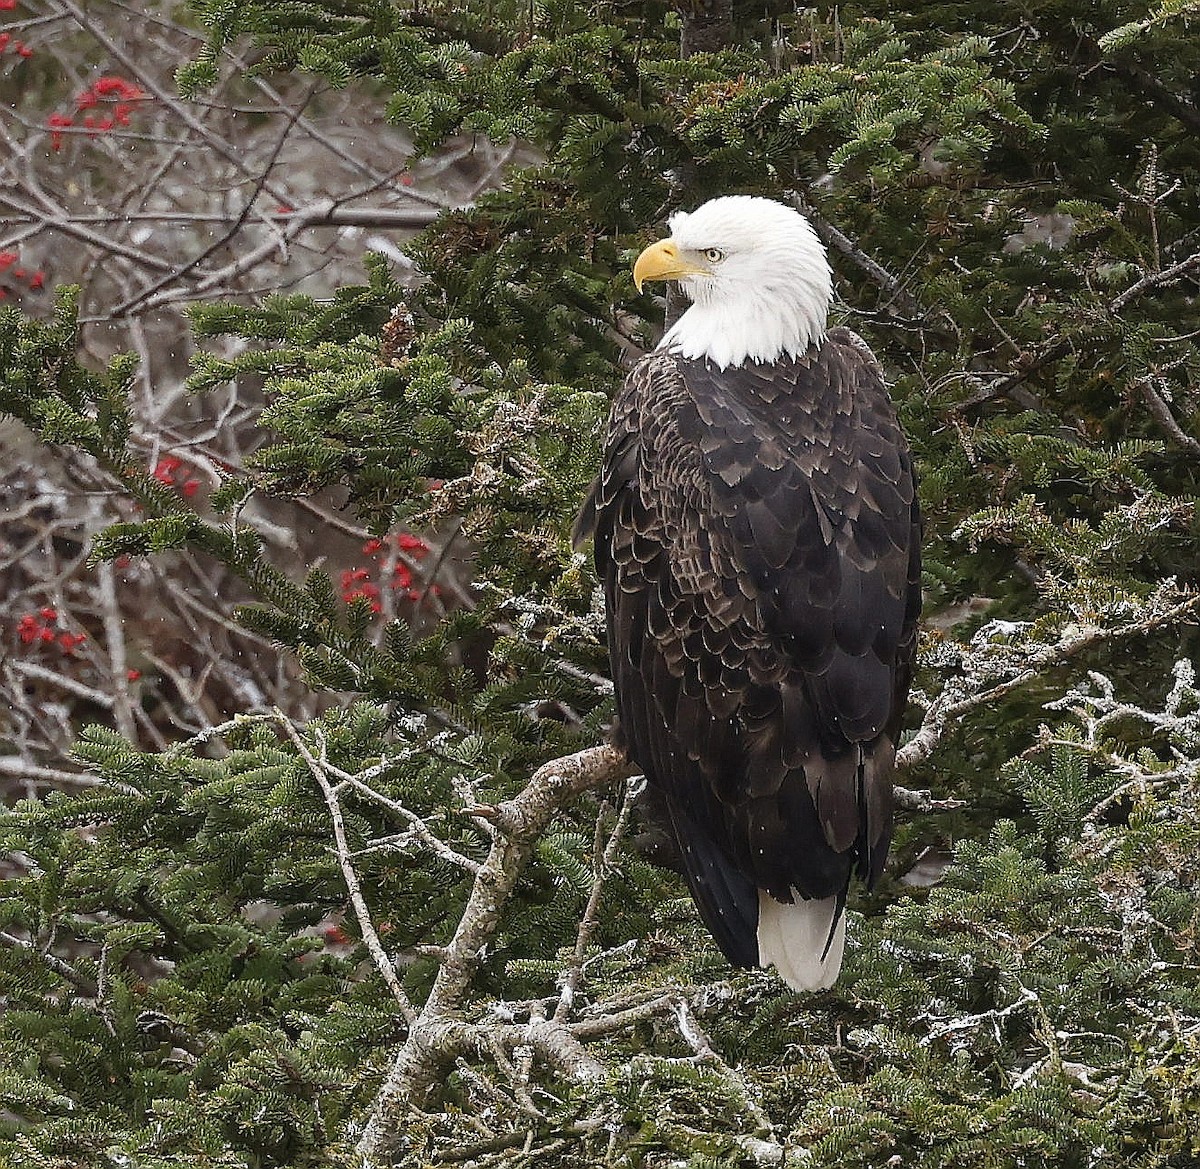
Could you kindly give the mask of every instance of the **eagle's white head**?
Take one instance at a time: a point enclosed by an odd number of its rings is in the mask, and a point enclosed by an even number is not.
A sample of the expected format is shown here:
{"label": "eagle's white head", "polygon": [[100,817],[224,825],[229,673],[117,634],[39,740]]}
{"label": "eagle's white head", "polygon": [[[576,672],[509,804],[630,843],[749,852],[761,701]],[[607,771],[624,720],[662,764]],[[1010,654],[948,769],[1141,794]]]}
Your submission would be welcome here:
{"label": "eagle's white head", "polygon": [[772,362],[784,355],[799,356],[824,336],[832,290],[832,275],[823,246],[806,218],[790,206],[762,197],[736,195],[712,199],[690,213],[677,213],[670,218],[671,237],[650,246],[638,257],[633,274],[638,290],[647,280],[677,280],[693,304],[660,341],[659,348],[671,348],[692,359],[707,358],[721,369],[749,362]]}

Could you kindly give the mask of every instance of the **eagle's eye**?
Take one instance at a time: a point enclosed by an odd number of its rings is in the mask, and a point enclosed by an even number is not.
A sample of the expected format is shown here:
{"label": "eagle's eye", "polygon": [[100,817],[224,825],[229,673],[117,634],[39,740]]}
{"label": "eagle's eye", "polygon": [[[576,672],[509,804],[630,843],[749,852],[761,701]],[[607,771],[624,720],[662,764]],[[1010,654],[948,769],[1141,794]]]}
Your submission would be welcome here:
{"label": "eagle's eye", "polygon": [[710,263],[714,264],[720,262],[724,257],[725,253],[721,250],[717,248],[708,248],[703,251],[704,258]]}

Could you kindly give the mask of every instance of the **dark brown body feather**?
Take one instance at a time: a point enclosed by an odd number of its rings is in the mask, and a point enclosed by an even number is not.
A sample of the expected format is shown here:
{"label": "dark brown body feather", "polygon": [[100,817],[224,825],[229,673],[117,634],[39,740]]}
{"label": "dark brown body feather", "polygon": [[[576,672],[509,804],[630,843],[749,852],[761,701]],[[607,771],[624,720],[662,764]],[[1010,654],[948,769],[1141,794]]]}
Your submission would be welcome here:
{"label": "dark brown body feather", "polygon": [[910,681],[920,594],[920,522],[910,455],[876,361],[856,334],[839,327],[804,358],[725,370],[665,352],[651,353],[632,370],[612,408],[602,468],[580,516],[576,535],[595,537],[595,559],[607,601],[610,655],[622,744],[663,797],[701,915],[728,958],[737,965],[757,965],[758,888],[780,899],[843,897],[853,870],[872,883],[882,870],[891,837],[891,780],[896,740]]}

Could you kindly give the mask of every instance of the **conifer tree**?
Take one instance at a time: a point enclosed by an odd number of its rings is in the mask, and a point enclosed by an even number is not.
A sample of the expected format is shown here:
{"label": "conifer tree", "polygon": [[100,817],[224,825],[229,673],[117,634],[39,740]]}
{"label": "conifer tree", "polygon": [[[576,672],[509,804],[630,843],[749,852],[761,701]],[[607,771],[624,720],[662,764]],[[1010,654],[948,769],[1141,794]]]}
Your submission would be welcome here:
{"label": "conifer tree", "polygon": [[[1200,141],[1194,3],[1050,3],[1016,16],[1009,4],[816,7],[711,3],[418,5],[197,0],[208,48],[178,71],[187,96],[215,82],[220,51],[236,42],[263,74],[293,69],[364,90],[431,155],[455,135],[528,142],[538,156],[469,208],[442,215],[410,249],[426,281],[411,295],[381,257],[366,257],[366,282],[323,302],[297,293],[195,307],[193,391],[262,385],[264,442],[251,469],[230,473],[202,508],[143,469],[131,446],[132,357],[96,369],[78,360],[74,295],[61,289],[53,320],[0,307],[0,406],[52,446],[78,449],[141,516],[93,535],[95,562],[188,550],[241,579],[243,627],[293,652],[321,713],[309,721],[255,706],[150,753],[105,724],[83,729],[75,752],[96,783],[11,808],[0,820],[8,863],[0,892],[0,1157],[15,1165],[881,1166],[1188,1166],[1200,1150],[1200,996],[1195,977],[1200,844],[1200,696],[1195,673]],[[796,201],[826,241],[838,278],[837,316],[863,333],[886,364],[921,470],[927,530],[926,631],[902,774],[902,814],[889,879],[854,904],[843,980],[829,993],[798,997],[767,973],[731,971],[708,938],[638,802],[642,783],[603,737],[613,711],[594,576],[569,543],[570,521],[598,460],[597,435],[624,365],[657,338],[663,306],[633,289],[628,264],[671,211],[732,190]],[[429,629],[374,610],[370,592],[342,589],[320,563],[298,580],[270,561],[247,505],[332,491],[379,542],[401,530],[452,533],[471,549],[471,585]]]}

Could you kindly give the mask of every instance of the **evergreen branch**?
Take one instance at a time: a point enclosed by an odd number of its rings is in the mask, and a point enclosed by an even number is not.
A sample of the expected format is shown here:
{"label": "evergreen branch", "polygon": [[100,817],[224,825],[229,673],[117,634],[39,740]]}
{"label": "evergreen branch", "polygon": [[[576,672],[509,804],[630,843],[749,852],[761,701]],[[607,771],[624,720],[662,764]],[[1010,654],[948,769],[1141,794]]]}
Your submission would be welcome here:
{"label": "evergreen branch", "polygon": [[1026,987],[1019,986],[1020,997],[1005,1006],[976,1014],[935,1021],[928,1032],[920,1041],[922,1046],[926,1046],[948,1035],[976,1028],[985,1023],[995,1024],[997,1020],[1005,1018],[1020,1009],[1031,1004],[1039,1004],[1038,996]]}
{"label": "evergreen branch", "polygon": [[[481,961],[483,951],[539,837],[557,812],[584,791],[635,773],[622,752],[608,745],[586,749],[542,766],[519,794],[491,810],[490,820],[498,828],[486,861],[475,878],[468,900],[428,997],[382,1083],[355,1151],[368,1163],[375,1162],[395,1141],[402,1116],[410,1106],[421,1104],[458,1045],[473,1037],[456,1018]],[[550,1019],[535,1026],[528,1039],[576,1078],[594,1073],[598,1065],[593,1058],[566,1045],[568,1029]]]}
{"label": "evergreen branch", "polygon": [[869,255],[857,244],[832,224],[799,192],[791,191],[790,197],[794,205],[805,215],[823,242],[851,260],[878,287],[887,294],[910,317],[917,318],[925,315],[925,311],[918,301],[905,289],[900,279],[890,272]]}
{"label": "evergreen branch", "polygon": [[1171,89],[1155,75],[1139,65],[1127,60],[1107,58],[1099,44],[1089,38],[1083,39],[1096,60],[1103,60],[1107,70],[1122,80],[1127,87],[1144,95],[1190,129],[1194,133],[1200,132],[1200,108]]}
{"label": "evergreen branch", "polygon": [[[957,413],[973,408],[1010,393],[1015,390],[1031,377],[1053,362],[1071,351],[1071,343],[1060,337],[1044,347],[1033,356],[1023,352],[1017,357],[1018,367],[1014,372],[996,376],[968,398],[953,405],[952,410]],[[1026,408],[1035,408],[1036,403],[1024,403]],[[980,375],[970,375],[974,381]]]}
{"label": "evergreen branch", "polygon": [[730,47],[733,40],[733,0],[684,0],[676,5],[683,18],[681,32],[680,56],[685,59],[697,53],[715,53]]}
{"label": "evergreen branch", "polygon": [[[1021,353],[1018,357],[1018,367],[1013,373],[997,375],[972,395],[952,407],[954,412],[962,412],[1008,394],[1048,365],[1069,353],[1072,348],[1071,342],[1063,337],[1059,337],[1032,353]],[[1160,271],[1148,273],[1107,303],[1104,311],[1111,316],[1117,316],[1134,300],[1146,293],[1176,282],[1186,277],[1200,267],[1200,251]]]}
{"label": "evergreen branch", "polygon": [[382,978],[396,1000],[407,1022],[411,1025],[416,1017],[416,1012],[396,973],[395,968],[385,952],[373,925],[359,881],[351,860],[340,803],[336,791],[328,780],[324,758],[320,760],[314,757],[288,717],[277,706],[272,713],[306,763],[322,792],[333,823],[336,854],[364,942]]}
{"label": "evergreen branch", "polygon": [[710,1040],[693,1013],[686,998],[679,998],[675,1004],[675,1016],[681,1036],[692,1049],[697,1063],[713,1068],[740,1101],[759,1132],[773,1133],[774,1127],[768,1116],[751,1095],[744,1080],[714,1049]]}
{"label": "evergreen branch", "polygon": [[95,987],[69,963],[48,952],[42,950],[30,941],[11,934],[6,931],[0,931],[0,944],[10,948],[26,952],[37,957],[45,966],[73,985],[89,998],[94,997],[96,993]]}

